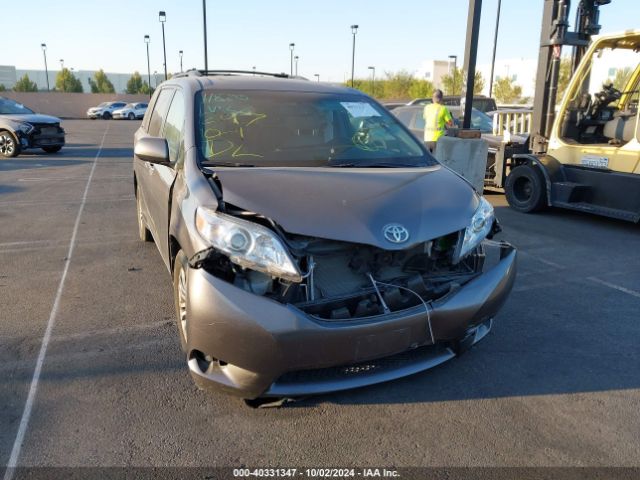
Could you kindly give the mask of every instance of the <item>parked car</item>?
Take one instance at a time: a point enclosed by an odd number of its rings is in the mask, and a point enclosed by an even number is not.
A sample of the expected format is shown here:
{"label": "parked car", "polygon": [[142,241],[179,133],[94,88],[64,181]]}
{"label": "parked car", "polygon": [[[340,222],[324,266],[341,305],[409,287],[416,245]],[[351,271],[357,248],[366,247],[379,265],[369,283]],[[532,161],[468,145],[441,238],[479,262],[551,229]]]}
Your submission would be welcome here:
{"label": "parked car", "polygon": [[114,119],[126,119],[130,120],[139,119],[143,118],[147,108],[148,104],[146,103],[128,103],[122,108],[113,111],[112,115]]}
{"label": "parked car", "polygon": [[154,241],[173,280],[177,327],[190,372],[200,387],[214,386],[248,399],[318,394],[382,382],[426,370],[456,356],[484,337],[514,284],[516,251],[506,242],[487,241],[498,229],[492,206],[461,177],[440,165],[395,117],[368,96],[348,88],[278,76],[226,74],[214,76],[192,71],[172,77],[157,89],[134,140],[133,180],[140,240]]}
{"label": "parked car", "polygon": [[[473,108],[485,113],[497,110],[498,108],[494,98],[483,96],[473,96]],[[442,104],[449,106],[461,106],[461,96],[444,96]],[[431,98],[418,98],[409,102],[407,105],[425,105],[433,102]]]}
{"label": "parked car", "polygon": [[403,106],[407,105],[406,104],[401,102],[386,102],[382,105],[390,111],[396,108]]}
{"label": "parked car", "polygon": [[104,102],[100,104],[96,107],[92,107],[87,110],[87,114],[88,118],[92,119],[101,118],[106,120],[111,119],[115,110],[125,107],[126,103],[124,102],[119,102]]}
{"label": "parked car", "polygon": [[[413,105],[395,108],[391,113],[397,117],[418,139],[424,139],[424,128],[425,124],[423,116],[424,105]],[[493,122],[491,117],[475,108],[472,108],[471,121],[471,128],[480,130],[482,137],[488,142],[490,153],[499,147],[504,138],[499,135],[493,135]],[[461,129],[463,112],[461,107],[448,107],[453,117],[455,126]],[[527,141],[527,136],[512,134],[510,141],[513,143],[522,144]]]}
{"label": "parked car", "polygon": [[0,97],[0,156],[7,157],[14,157],[18,155],[24,150],[32,148],[40,148],[46,152],[51,153],[57,152],[65,145],[65,132],[60,124],[61,120],[56,117],[36,113],[27,107],[8,98]]}

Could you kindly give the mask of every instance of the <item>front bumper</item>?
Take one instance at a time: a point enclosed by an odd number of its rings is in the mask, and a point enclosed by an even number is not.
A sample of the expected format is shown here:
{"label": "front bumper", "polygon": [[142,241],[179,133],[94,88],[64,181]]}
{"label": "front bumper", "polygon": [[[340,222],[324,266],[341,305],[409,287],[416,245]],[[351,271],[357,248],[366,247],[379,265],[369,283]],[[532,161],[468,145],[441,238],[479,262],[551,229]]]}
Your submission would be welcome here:
{"label": "front bumper", "polygon": [[37,127],[34,131],[28,134],[19,133],[19,140],[21,149],[52,147],[61,147],[65,145],[65,131],[61,128],[56,128],[55,132],[44,131]]}
{"label": "front bumper", "polygon": [[290,396],[325,393],[378,383],[426,370],[455,356],[453,345],[461,340],[469,346],[480,340],[489,330],[491,321],[505,301],[515,281],[516,269],[516,250],[506,243],[500,245],[499,259],[495,265],[458,289],[431,303],[429,313],[421,306],[386,315],[342,322],[320,320],[304,313],[291,305],[285,305],[240,289],[200,269],[188,269],[189,301],[187,308],[189,319],[188,365],[195,382],[204,387],[212,386],[248,398],[264,396]]}

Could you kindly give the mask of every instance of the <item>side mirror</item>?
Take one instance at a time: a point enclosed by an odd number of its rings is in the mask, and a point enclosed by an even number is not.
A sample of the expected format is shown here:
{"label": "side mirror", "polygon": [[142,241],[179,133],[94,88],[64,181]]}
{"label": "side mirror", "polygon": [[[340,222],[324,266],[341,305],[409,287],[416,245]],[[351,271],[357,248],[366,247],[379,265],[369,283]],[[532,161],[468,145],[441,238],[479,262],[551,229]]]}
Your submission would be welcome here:
{"label": "side mirror", "polygon": [[156,164],[170,165],[168,145],[166,139],[155,137],[142,137],[136,143],[134,149],[134,155],[140,159],[140,160]]}

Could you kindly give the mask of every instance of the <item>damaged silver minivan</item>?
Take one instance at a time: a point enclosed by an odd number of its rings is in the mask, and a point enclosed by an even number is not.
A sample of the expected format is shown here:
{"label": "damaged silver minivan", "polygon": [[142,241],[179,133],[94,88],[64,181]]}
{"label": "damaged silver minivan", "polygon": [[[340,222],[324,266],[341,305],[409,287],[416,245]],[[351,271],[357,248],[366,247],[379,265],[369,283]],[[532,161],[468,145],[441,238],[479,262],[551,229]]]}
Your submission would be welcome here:
{"label": "damaged silver minivan", "polygon": [[485,335],[512,288],[516,272],[516,251],[508,243],[489,240],[499,230],[492,206],[461,177],[439,164],[418,140],[383,107],[359,91],[276,75],[192,71],[175,76],[157,88],[134,142],[134,181],[140,239],[154,240],[173,279],[178,330],[190,372],[200,387],[213,386],[249,399],[268,397],[291,397],[336,391],[395,379],[431,368],[468,349]]}

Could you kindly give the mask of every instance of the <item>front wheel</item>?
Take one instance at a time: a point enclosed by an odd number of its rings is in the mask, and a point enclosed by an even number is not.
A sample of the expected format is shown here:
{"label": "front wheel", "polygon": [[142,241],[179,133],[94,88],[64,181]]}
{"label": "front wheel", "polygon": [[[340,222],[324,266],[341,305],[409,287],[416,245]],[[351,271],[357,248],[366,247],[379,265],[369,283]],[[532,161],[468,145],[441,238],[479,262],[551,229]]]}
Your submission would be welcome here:
{"label": "front wheel", "polygon": [[55,153],[60,151],[62,147],[63,146],[51,146],[47,147],[42,147],[42,150],[48,153]]}
{"label": "front wheel", "polygon": [[543,209],[546,205],[546,187],[544,177],[538,168],[527,164],[523,164],[514,168],[507,177],[505,185],[505,195],[508,202],[511,207],[516,210],[525,213],[535,212]]}
{"label": "front wheel", "polygon": [[188,261],[187,257],[181,249],[177,255],[174,262],[173,276],[174,292],[174,300],[176,311],[178,332],[180,337],[181,346],[184,352],[187,352],[188,330],[188,314],[187,310],[188,290],[188,280],[187,276],[188,268]]}
{"label": "front wheel", "polygon": [[128,120],[134,120],[135,118],[135,114],[133,112],[129,112],[128,116]]}
{"label": "front wheel", "polygon": [[105,120],[108,120],[112,118],[112,116],[110,112],[105,112],[102,114],[102,118]]}
{"label": "front wheel", "polygon": [[19,147],[17,142],[14,136],[10,132],[6,131],[2,131],[0,134],[0,156],[8,158],[15,157],[19,154]]}

